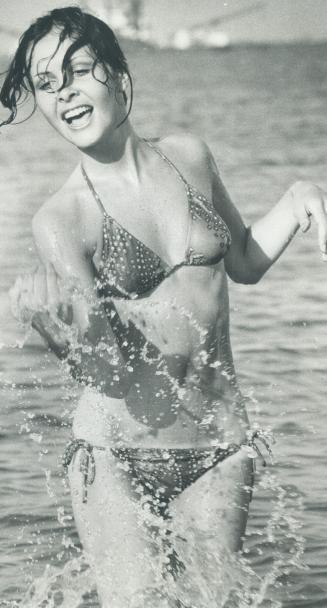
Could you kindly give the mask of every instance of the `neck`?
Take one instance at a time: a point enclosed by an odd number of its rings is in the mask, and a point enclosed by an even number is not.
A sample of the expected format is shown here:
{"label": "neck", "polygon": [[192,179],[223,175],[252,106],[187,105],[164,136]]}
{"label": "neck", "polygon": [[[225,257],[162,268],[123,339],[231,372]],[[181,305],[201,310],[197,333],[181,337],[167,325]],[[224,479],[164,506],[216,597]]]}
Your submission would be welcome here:
{"label": "neck", "polygon": [[123,124],[108,138],[93,148],[81,151],[81,161],[86,171],[91,173],[94,177],[102,175],[105,168],[107,175],[111,168],[116,176],[120,175],[122,177],[137,178],[139,171],[138,151],[141,140],[137,135],[128,120]]}

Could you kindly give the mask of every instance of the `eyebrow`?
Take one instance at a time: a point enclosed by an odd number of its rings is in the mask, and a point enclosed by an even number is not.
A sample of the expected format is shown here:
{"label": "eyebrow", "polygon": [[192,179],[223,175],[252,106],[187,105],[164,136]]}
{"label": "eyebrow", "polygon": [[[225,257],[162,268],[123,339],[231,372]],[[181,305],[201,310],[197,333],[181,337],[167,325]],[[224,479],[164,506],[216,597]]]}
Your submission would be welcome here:
{"label": "eyebrow", "polygon": [[43,78],[48,76],[52,74],[50,71],[45,71],[43,72],[39,72],[33,75],[32,74],[32,79],[35,80],[42,80]]}

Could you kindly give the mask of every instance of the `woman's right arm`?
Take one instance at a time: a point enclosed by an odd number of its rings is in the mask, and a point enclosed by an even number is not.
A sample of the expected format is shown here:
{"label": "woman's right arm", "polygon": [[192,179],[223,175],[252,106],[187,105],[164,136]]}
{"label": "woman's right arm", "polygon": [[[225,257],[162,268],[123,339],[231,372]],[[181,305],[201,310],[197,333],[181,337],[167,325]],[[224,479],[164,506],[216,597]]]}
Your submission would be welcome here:
{"label": "woman's right arm", "polygon": [[[38,311],[33,314],[33,326],[46,341],[51,350],[61,359],[67,359],[72,374],[79,382],[96,387],[100,391],[113,398],[122,398],[127,394],[131,381],[131,374],[120,350],[103,305],[97,296],[95,286],[95,271],[92,257],[87,253],[79,228],[68,229],[56,216],[52,217],[40,211],[33,220],[33,231],[36,245],[44,267],[34,274],[32,289],[34,293],[34,300],[38,305]],[[63,292],[71,292],[70,305],[72,309],[72,325],[77,331],[77,337],[73,340],[68,337],[73,334],[68,324],[69,320],[67,315],[67,298],[62,297]],[[58,314],[59,308],[66,313]]]}

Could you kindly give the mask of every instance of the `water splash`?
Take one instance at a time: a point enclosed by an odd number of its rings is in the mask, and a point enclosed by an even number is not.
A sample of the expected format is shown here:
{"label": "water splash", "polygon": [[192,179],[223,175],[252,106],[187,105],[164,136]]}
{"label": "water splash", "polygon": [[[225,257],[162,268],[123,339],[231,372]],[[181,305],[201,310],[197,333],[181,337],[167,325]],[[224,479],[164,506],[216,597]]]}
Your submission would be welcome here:
{"label": "water splash", "polygon": [[[84,599],[88,597],[95,597],[94,583],[92,579],[90,569],[83,555],[68,561],[63,568],[48,565],[45,569],[43,575],[35,580],[28,590],[23,599],[20,608],[54,608],[58,607],[63,608],[86,608],[87,604],[84,603]],[[92,606],[96,606],[93,602]]]}
{"label": "water splash", "polygon": [[[103,608],[147,608],[184,608],[257,608],[261,607],[278,608],[282,606],[278,598],[272,597],[281,577],[288,577],[292,569],[301,567],[303,543],[295,513],[301,505],[298,500],[278,484],[274,476],[267,474],[260,483],[261,489],[271,494],[274,505],[271,515],[264,530],[260,532],[260,539],[255,549],[269,555],[267,571],[259,574],[246,552],[242,556],[216,550],[217,530],[201,532],[185,525],[177,529],[161,520],[147,509],[146,501],[140,500],[138,507],[139,527],[149,526],[156,530],[156,557],[145,555],[143,559],[152,560],[152,584],[131,597],[125,596],[123,602],[112,594],[110,605]],[[93,597],[91,606],[95,606],[95,568],[87,563],[87,556],[83,554],[77,558],[69,559],[64,566],[47,565],[43,574],[32,583],[21,604],[21,608],[54,608],[58,606],[65,608],[84,608],[86,601]],[[214,369],[221,367],[221,361],[210,359],[206,344],[208,335],[190,312],[183,308],[178,311],[197,337],[198,356],[193,360],[199,369],[210,366]],[[169,384],[170,393],[183,400],[185,390],[169,372],[168,366],[162,365],[156,374],[166,378]],[[46,480],[47,495],[56,502],[59,524],[65,525],[64,512],[59,507],[49,468],[43,468]],[[147,344],[140,354],[144,362],[151,364],[161,362],[161,354],[154,357],[152,352],[148,353]],[[61,543],[67,550],[72,546],[69,538],[64,534]],[[41,434],[31,433],[30,437],[36,445],[42,441]],[[100,342],[99,350],[108,348]],[[222,370],[221,375],[229,376],[226,370]],[[58,564],[62,561],[58,552]],[[30,434],[31,427],[24,429]],[[100,585],[106,586],[106,579]],[[72,343],[77,337],[72,335]]]}
{"label": "water splash", "polygon": [[[151,585],[130,597],[127,590],[123,600],[113,596],[110,606],[104,603],[103,608],[144,608],[149,607],[162,608],[282,608],[283,602],[278,596],[291,582],[291,576],[295,571],[303,568],[304,539],[301,534],[301,525],[298,516],[302,508],[301,498],[292,489],[283,487],[279,484],[275,474],[267,471],[259,482],[256,490],[257,494],[268,494],[273,508],[264,528],[256,529],[250,524],[250,531],[243,554],[232,554],[225,550],[221,552],[213,549],[217,544],[217,530],[199,532],[191,526],[179,527],[160,518],[149,507],[146,497],[142,497],[137,505],[139,526],[147,526],[156,531],[156,556],[144,555],[144,559],[150,559],[153,576]],[[42,575],[32,583],[19,608],[85,608],[98,606],[96,591],[96,578],[93,568],[85,554],[68,560],[63,567],[47,566]],[[67,521],[64,509],[58,507],[58,520],[64,525]],[[262,559],[258,569],[258,555]],[[66,537],[66,545],[71,540]]]}
{"label": "water splash", "polygon": [[[258,608],[265,605],[264,602],[271,592],[276,592],[280,587],[285,592],[291,573],[297,570],[307,570],[303,560],[305,548],[305,540],[301,532],[302,523],[298,518],[303,511],[303,499],[292,489],[288,489],[280,485],[276,476],[267,472],[260,483],[261,488],[273,494],[273,508],[265,529],[265,533],[262,539],[262,549],[259,544],[256,549],[263,554],[271,553],[272,557],[269,570],[262,578],[253,603],[253,608]],[[274,600],[276,608],[282,608],[282,601]]]}

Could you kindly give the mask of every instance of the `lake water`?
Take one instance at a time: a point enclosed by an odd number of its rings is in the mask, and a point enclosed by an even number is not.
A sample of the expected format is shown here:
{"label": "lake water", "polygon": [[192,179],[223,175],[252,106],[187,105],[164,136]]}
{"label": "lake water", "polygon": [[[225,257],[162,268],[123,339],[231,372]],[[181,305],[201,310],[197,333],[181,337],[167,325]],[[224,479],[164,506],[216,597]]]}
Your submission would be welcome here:
{"label": "lake water", "polygon": [[[244,552],[257,578],[251,602],[243,605],[291,608],[327,608],[327,526],[326,522],[327,410],[325,403],[327,339],[326,277],[327,265],[320,260],[315,229],[304,235],[298,235],[284,255],[257,286],[230,285],[232,337],[236,366],[244,394],[248,395],[251,421],[274,432],[275,465],[258,475]],[[194,51],[186,52],[134,50],[130,60],[135,79],[134,125],[141,135],[148,137],[185,129],[199,135],[209,142],[229,192],[247,222],[266,212],[296,178],[312,179],[327,190],[326,160],[327,118],[327,46],[240,48],[226,52]],[[59,462],[68,434],[78,390],[65,382],[53,356],[47,354],[37,336],[31,335],[23,349],[4,347],[0,350],[1,412],[0,606],[85,608],[98,606],[72,519],[69,495]],[[44,200],[62,184],[76,162],[77,156],[37,115],[22,125],[2,129],[0,152],[1,178],[0,186],[1,324],[1,343],[12,344],[22,335],[5,312],[5,294],[17,274],[28,271],[36,261],[31,234],[31,218]]]}

